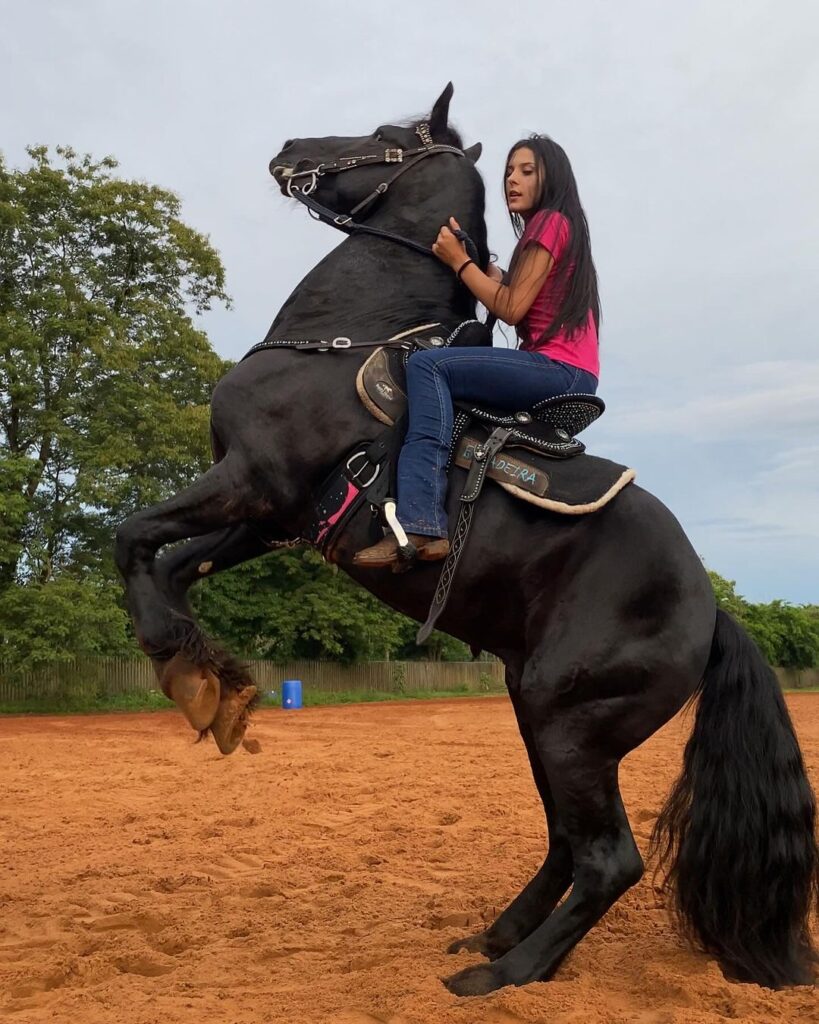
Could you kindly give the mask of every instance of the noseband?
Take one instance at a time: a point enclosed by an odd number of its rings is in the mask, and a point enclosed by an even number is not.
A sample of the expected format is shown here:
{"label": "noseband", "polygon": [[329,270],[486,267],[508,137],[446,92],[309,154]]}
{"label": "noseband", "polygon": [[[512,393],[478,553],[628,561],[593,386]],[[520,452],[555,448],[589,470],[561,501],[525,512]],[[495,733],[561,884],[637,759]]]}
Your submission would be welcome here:
{"label": "noseband", "polygon": [[[270,170],[274,177],[277,171],[287,180],[286,190],[288,195],[306,206],[314,218],[349,234],[368,234],[395,242],[425,255],[434,256],[432,249],[402,236],[355,221],[354,217],[384,195],[399,177],[428,157],[446,153],[464,157],[464,152],[456,147],[433,142],[428,124],[423,123],[415,129],[423,145],[414,149],[386,148],[380,153],[343,157],[331,163],[320,163],[316,167],[300,171],[271,163]],[[319,178],[375,164],[400,164],[399,169],[387,180],[382,182],[367,196],[352,209],[349,215],[340,214],[317,202],[312,196],[318,185]]]}

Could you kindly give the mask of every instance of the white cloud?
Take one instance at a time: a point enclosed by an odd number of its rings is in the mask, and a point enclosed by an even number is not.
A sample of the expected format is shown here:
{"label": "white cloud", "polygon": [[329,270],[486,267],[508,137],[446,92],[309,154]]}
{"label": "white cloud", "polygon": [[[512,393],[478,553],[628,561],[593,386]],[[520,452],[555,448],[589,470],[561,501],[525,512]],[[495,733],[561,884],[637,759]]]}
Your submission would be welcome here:
{"label": "white cloud", "polygon": [[[681,401],[668,393],[645,404],[634,404],[618,412],[616,424],[607,424],[614,435],[640,434],[672,435],[698,441],[743,439],[760,441],[763,445],[770,436],[793,445],[819,436],[819,361],[778,360],[741,366],[730,374],[717,371],[704,377],[702,392]],[[687,380],[688,392],[696,382]],[[716,389],[714,377],[721,386]]]}
{"label": "white cloud", "polygon": [[819,443],[814,443],[780,451],[772,461],[752,476],[744,493],[737,496],[749,522],[815,541],[819,540]]}

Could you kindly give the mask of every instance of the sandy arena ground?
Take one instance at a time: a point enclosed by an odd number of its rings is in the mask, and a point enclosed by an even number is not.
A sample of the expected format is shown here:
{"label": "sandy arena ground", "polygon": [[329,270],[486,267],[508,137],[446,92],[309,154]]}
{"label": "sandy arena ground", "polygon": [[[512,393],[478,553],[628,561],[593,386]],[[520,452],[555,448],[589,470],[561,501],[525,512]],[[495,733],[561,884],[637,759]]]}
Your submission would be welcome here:
{"label": "sandy arena ground", "polygon": [[[458,936],[478,930],[517,893],[541,862],[545,844],[542,814],[508,701],[489,699],[260,712],[251,731],[263,752],[221,758],[212,744],[192,745],[192,733],[177,713],[0,719],[0,1019],[10,1022],[260,1024],[507,1024],[521,1021],[554,1024],[708,1024],[726,1021],[819,1021],[817,991],[805,988],[779,993],[727,983],[712,960],[687,950],[659,905],[649,876],[626,896],[570,955],[552,982],[461,1001],[438,980],[481,958],[471,954],[447,955],[444,947]],[[621,776],[625,802],[641,848],[678,765],[688,725],[677,720],[625,762]],[[819,788],[819,694],[788,698],[815,788]]]}

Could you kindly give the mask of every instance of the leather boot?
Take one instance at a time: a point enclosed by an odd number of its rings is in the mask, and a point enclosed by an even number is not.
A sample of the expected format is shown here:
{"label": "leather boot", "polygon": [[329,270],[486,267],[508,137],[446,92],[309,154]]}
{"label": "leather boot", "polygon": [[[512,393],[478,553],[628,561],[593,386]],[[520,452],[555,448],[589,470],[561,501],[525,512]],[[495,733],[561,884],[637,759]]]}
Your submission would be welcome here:
{"label": "leather boot", "polygon": [[[378,568],[388,567],[397,564],[400,559],[397,541],[393,535],[388,535],[374,545],[356,553],[353,559],[353,564],[361,567]],[[408,539],[416,548],[418,561],[435,561],[443,559],[448,555],[450,547],[448,538],[439,538],[422,535],[408,534]]]}

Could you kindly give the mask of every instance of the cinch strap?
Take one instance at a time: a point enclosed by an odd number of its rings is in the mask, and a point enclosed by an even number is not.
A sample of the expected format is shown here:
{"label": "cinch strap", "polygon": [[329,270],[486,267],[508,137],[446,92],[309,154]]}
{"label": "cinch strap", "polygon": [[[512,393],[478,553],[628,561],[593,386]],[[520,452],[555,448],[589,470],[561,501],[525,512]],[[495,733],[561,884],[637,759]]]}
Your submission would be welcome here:
{"label": "cinch strap", "polygon": [[487,440],[475,453],[474,461],[470,469],[460,498],[461,506],[450,551],[443,566],[436,590],[427,619],[417,633],[416,644],[422,644],[430,635],[438,618],[445,609],[458,564],[465,548],[471,525],[476,501],[481,491],[486,478],[487,471],[493,459],[513,432],[513,428],[497,427]]}

